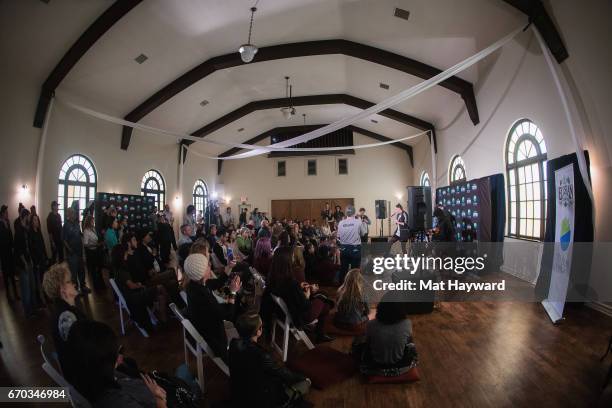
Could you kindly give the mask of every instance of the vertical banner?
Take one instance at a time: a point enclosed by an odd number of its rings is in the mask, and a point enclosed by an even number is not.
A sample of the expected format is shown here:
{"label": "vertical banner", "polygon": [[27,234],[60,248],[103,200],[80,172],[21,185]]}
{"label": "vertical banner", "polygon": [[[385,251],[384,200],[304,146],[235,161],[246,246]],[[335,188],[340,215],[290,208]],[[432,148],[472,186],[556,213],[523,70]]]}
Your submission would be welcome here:
{"label": "vertical banner", "polygon": [[550,284],[547,299],[542,302],[553,323],[557,323],[562,318],[571,270],[573,242],[574,242],[575,198],[574,173],[573,164],[570,164],[555,171],[555,201],[556,213],[555,232],[554,251]]}

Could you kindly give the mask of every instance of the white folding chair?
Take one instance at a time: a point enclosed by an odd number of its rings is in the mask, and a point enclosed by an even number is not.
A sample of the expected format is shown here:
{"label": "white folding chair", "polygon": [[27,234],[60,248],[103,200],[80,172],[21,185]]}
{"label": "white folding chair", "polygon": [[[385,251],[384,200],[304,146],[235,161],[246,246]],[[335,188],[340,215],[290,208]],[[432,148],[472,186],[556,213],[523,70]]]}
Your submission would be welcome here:
{"label": "white folding chair", "polygon": [[[213,350],[209,346],[205,340],[188,319],[186,319],[178,309],[174,303],[170,304],[170,308],[180,320],[183,327],[185,363],[188,364],[188,351],[195,357],[197,366],[197,378],[201,391],[204,392],[205,388],[204,379],[203,358],[206,354],[221,370],[224,373],[229,377],[229,369],[225,362],[219,357],[217,357]],[[192,342],[188,336],[189,335],[193,340]]]}
{"label": "white folding chair", "polygon": [[188,304],[187,295],[185,291],[186,290],[181,290],[179,293],[182,299],[186,306]]}
{"label": "white folding chair", "polygon": [[[287,361],[288,348],[289,344],[289,336],[291,332],[297,341],[303,341],[309,350],[314,349],[314,345],[304,331],[297,329],[294,325],[286,304],[280,297],[271,294],[273,301],[277,304],[284,314],[284,320],[280,320],[277,316],[274,320],[272,328],[272,346],[282,355],[283,363]],[[283,331],[283,342],[282,346],[279,346],[276,341],[276,328],[277,324]],[[317,320],[316,320],[308,324],[316,324]]]}
{"label": "white folding chair", "polygon": [[60,374],[60,370],[51,363],[44,349],[45,339],[44,335],[38,334],[37,339],[40,345],[40,349],[44,362],[42,365],[43,370],[49,375],[56,384],[67,389],[69,395],[69,399],[73,407],[86,408],[91,408],[91,404]]}
{"label": "white folding chair", "polygon": [[[128,315],[128,319],[131,320],[140,332],[145,338],[149,338],[148,332],[143,328],[139,326],[136,322],[131,319],[131,314],[126,301],[123,295],[118,286],[113,278],[110,278],[109,281],[117,297],[117,301],[119,309],[121,330],[122,335],[125,335],[125,325],[123,313],[124,309]],[[151,309],[147,307],[147,309],[151,322],[154,326],[158,324],[158,321]]]}

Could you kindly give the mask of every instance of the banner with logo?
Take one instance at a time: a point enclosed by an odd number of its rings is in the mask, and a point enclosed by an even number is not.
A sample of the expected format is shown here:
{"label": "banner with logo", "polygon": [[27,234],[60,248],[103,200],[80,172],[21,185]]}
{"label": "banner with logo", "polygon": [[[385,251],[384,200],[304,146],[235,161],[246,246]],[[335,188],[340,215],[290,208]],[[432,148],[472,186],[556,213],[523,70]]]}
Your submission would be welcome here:
{"label": "banner with logo", "polygon": [[562,318],[570,278],[574,237],[575,211],[575,192],[573,163],[555,171],[555,203],[556,211],[555,234],[555,241],[550,284],[547,298],[542,303],[554,324]]}

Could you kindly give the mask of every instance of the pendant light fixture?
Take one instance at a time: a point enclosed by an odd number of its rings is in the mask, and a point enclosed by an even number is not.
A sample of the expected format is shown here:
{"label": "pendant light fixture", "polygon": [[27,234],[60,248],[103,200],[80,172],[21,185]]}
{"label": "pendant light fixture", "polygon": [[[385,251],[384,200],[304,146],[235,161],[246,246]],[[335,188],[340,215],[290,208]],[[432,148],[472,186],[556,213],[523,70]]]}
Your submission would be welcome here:
{"label": "pendant light fixture", "polygon": [[289,85],[289,81],[290,77],[286,76],[285,78],[286,82],[286,96],[288,104],[289,105],[280,109],[282,114],[283,114],[284,119],[288,120],[289,119],[296,113],[296,109],[293,107],[292,102],[292,85]]}
{"label": "pendant light fixture", "polygon": [[243,62],[248,63],[252,61],[257,53],[258,49],[255,45],[251,44],[252,29],[253,27],[254,14],[257,9],[256,7],[251,7],[251,15],[249,31],[248,39],[247,43],[240,46],[239,51],[241,58]]}

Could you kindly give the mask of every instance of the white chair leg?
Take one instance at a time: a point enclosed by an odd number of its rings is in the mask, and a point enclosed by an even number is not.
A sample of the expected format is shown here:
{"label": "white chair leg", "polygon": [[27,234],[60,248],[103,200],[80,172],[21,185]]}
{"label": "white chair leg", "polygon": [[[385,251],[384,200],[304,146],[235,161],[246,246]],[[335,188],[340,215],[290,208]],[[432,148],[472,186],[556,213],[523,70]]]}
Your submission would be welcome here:
{"label": "white chair leg", "polygon": [[297,330],[296,332],[299,337],[306,345],[309,350],[311,350],[315,348],[314,344],[311,341],[306,333],[302,330]]}
{"label": "white chair leg", "polygon": [[205,390],[204,378],[203,367],[203,356],[201,350],[198,350],[196,358],[197,362],[197,369],[198,383],[202,392],[203,394]]}
{"label": "white chair leg", "polygon": [[185,363],[188,367],[188,353],[187,342],[188,340],[186,336],[186,332],[184,328],[183,329],[183,336],[184,340],[183,345],[184,343],[184,349]]}
{"label": "white chair leg", "polygon": [[283,348],[283,362],[285,362],[287,361],[287,357],[289,344],[289,335],[290,330],[288,326],[286,326],[284,331]]}
{"label": "white chair leg", "polygon": [[147,307],[147,309],[149,316],[151,322],[153,326],[155,326],[159,323],[158,320],[154,314],[152,310],[152,309]]}
{"label": "white chair leg", "polygon": [[121,335],[125,335],[125,331],[123,313],[123,308],[121,302],[118,303],[120,315]]}

